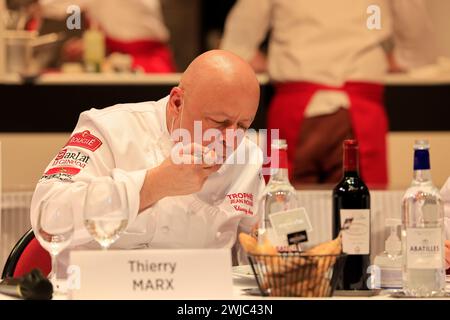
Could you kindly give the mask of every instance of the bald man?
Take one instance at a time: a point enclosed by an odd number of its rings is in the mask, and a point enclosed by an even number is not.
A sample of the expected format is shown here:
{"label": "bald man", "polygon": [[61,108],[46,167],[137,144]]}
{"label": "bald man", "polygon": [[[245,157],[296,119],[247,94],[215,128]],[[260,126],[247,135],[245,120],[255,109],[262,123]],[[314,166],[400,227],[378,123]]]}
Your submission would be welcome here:
{"label": "bald man", "polygon": [[204,53],[193,61],[182,76],[179,86],[173,88],[168,96],[158,101],[118,105],[100,110],[92,109],[81,114],[77,126],[68,142],[49,164],[36,187],[31,206],[31,222],[36,232],[39,205],[42,201],[50,198],[72,203],[75,215],[75,234],[71,246],[97,247],[84,227],[84,200],[89,182],[107,176],[116,181],[124,182],[127,196],[129,217],[128,226],[114,246],[120,248],[233,248],[238,230],[249,232],[259,219],[260,209],[257,201],[264,187],[264,182],[261,175],[262,153],[258,146],[245,137],[245,132],[253,121],[259,101],[259,84],[251,67],[236,55],[223,51],[217,50]]}

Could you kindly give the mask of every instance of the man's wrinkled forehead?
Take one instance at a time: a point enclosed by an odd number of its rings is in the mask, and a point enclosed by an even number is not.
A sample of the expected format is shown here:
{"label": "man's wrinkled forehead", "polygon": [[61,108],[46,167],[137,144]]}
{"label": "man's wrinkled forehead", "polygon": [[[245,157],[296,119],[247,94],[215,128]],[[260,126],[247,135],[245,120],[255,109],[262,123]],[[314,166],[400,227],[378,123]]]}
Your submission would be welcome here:
{"label": "man's wrinkled forehead", "polygon": [[219,109],[221,110],[205,110],[204,115],[207,117],[212,117],[218,119],[220,119],[232,121],[253,122],[254,116],[255,116],[253,112],[249,111],[246,112],[242,110],[235,110],[231,109],[227,110]]}
{"label": "man's wrinkled forehead", "polygon": [[229,87],[225,85],[220,88],[214,86],[206,88],[203,90],[196,90],[192,87],[184,88],[181,82],[180,87],[184,103],[185,111],[202,118],[207,117],[213,117],[214,119],[227,120],[234,122],[241,122],[252,123],[256,114],[259,100],[259,96],[256,98],[244,90],[233,87]]}

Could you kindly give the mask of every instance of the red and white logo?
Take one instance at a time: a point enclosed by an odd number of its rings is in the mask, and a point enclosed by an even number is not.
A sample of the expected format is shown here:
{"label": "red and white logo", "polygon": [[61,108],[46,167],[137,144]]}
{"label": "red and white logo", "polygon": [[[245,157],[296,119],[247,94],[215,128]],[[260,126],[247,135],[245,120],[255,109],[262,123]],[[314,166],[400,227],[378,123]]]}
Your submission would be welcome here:
{"label": "red and white logo", "polygon": [[55,168],[50,168],[47,172],[46,170],[45,175],[51,175],[60,173],[68,175],[75,175],[79,173],[80,172],[80,168],[68,167],[57,167]]}
{"label": "red and white logo", "polygon": [[57,161],[63,159],[67,151],[67,149],[62,149],[57,155],[54,160],[55,161]]}
{"label": "red and white logo", "polygon": [[52,166],[67,166],[69,165],[78,167],[83,168],[85,168],[88,163],[90,159],[90,157],[79,151],[71,152],[66,149],[62,149],[57,155],[54,160],[52,164]]}
{"label": "red and white logo", "polygon": [[84,131],[79,133],[74,134],[69,140],[65,146],[75,146],[87,149],[91,151],[95,151],[96,150],[102,145],[102,141],[98,138],[93,135],[87,130]]}
{"label": "red and white logo", "polygon": [[234,209],[239,213],[242,213],[246,215],[254,215],[253,210],[252,212],[253,202],[253,194],[251,193],[231,193],[233,194],[228,194],[226,195]]}

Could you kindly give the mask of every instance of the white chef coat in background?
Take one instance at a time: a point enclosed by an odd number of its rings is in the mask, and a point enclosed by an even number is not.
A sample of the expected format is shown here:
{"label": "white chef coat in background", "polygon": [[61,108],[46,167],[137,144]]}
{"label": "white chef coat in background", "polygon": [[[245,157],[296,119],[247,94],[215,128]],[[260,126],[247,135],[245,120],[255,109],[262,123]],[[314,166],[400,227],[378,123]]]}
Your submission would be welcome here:
{"label": "white chef coat in background", "polygon": [[[436,47],[432,24],[427,13],[424,0],[274,0],[238,0],[227,18],[221,48],[236,53],[249,62],[270,30],[268,53],[268,72],[272,81],[282,83],[303,81],[338,87],[349,81],[358,81],[382,83],[388,68],[386,56],[381,44],[391,37],[395,39],[395,54],[400,65],[406,69],[434,62],[436,58]],[[310,117],[334,113],[341,107],[349,108],[350,102],[346,94],[341,91],[331,90],[318,90],[311,100],[305,112],[305,117]],[[369,29],[366,24],[370,15],[367,11],[370,5],[379,5],[381,16],[381,29]]]}
{"label": "white chef coat in background", "polygon": [[442,199],[444,203],[444,208],[446,231],[446,239],[450,241],[450,177],[449,177],[444,185],[441,190],[441,193]]}
{"label": "white chef coat in background", "polygon": [[87,11],[89,17],[95,20],[100,25],[107,36],[122,41],[129,41],[145,39],[157,41],[164,43],[168,41],[170,36],[169,31],[165,24],[159,0],[60,0],[40,0],[44,16],[55,19],[65,19],[68,15],[67,10],[70,5],[77,5],[83,10]]}
{"label": "white chef coat in background", "polygon": [[[401,52],[401,62],[410,67],[433,62],[436,57],[436,48],[431,44],[433,40],[432,24],[427,13],[424,0],[314,0],[238,0],[228,15],[221,47],[236,53],[247,60],[251,59],[270,30],[268,58],[268,70],[272,80],[278,82],[307,81],[333,86],[340,86],[346,81],[382,81],[387,68],[386,59],[381,43],[392,35],[395,35],[397,51]],[[367,10],[370,5],[378,5],[381,11],[381,30],[367,28],[367,20],[370,15]]]}
{"label": "white chef coat in background", "polygon": [[[253,225],[259,221],[261,209],[258,201],[264,187],[264,181],[260,173],[263,158],[261,149],[248,139],[244,139],[235,152],[245,152],[249,161],[244,164],[224,163],[218,172],[209,176],[200,192],[190,195],[164,198],[139,214],[139,195],[147,170],[157,166],[169,155],[173,144],[166,125],[167,97],[156,102],[147,102],[132,104],[122,104],[100,110],[92,109],[81,114],[72,136],[86,136],[102,142],[96,150],[89,150],[84,146],[66,145],[49,164],[36,187],[31,206],[31,222],[36,233],[39,202],[50,197],[73,203],[76,223],[75,234],[71,247],[83,245],[98,247],[87,232],[83,222],[84,200],[88,183],[96,177],[111,176],[114,180],[125,182],[130,208],[130,218],[126,231],[112,247],[127,249],[139,248],[231,248],[235,244],[238,230],[249,232]],[[84,168],[80,168],[76,163],[72,165],[79,172],[74,175],[72,167],[58,175],[58,169],[61,165],[54,165],[54,160],[68,154],[72,154],[72,159],[87,159],[81,157],[88,156],[88,161]],[[238,202],[240,198],[246,198],[247,201]]]}

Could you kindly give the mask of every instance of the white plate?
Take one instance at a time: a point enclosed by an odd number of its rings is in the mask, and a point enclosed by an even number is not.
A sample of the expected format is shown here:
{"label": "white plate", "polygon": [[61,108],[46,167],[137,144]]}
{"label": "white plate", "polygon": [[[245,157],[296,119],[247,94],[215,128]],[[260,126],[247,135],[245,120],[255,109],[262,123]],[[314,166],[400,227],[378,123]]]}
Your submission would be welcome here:
{"label": "white plate", "polygon": [[242,265],[238,266],[233,266],[232,269],[232,274],[236,276],[248,278],[254,278],[253,270],[252,269],[250,265]]}

